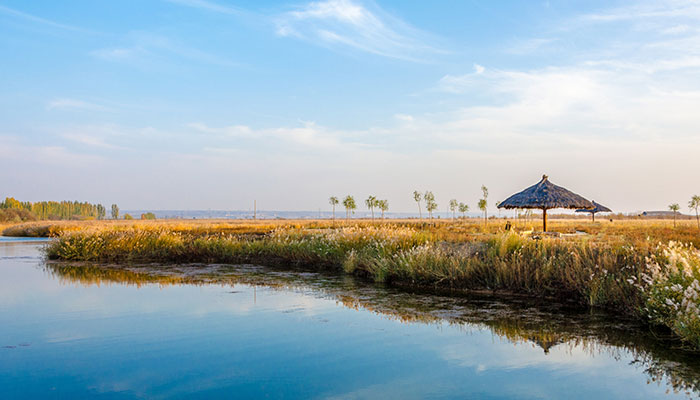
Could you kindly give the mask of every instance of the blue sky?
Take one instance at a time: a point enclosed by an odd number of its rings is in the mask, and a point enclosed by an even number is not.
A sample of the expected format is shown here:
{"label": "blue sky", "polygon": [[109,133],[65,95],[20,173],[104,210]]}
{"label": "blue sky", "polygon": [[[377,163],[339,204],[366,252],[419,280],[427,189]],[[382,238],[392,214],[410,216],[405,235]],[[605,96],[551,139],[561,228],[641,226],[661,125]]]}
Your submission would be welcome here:
{"label": "blue sky", "polygon": [[0,169],[0,194],[29,200],[76,199],[119,204],[124,208],[177,209],[248,209],[255,198],[263,209],[312,210],[325,207],[329,195],[388,198],[392,211],[413,211],[412,190],[433,190],[442,211],[451,197],[469,203],[474,210],[483,183],[490,188],[492,203],[536,182],[544,172],[555,182],[620,211],[666,208],[672,201],[685,205],[692,194],[700,192],[700,118],[700,2],[679,0],[639,2],[589,1],[445,1],[425,2],[332,0],[315,2],[247,2],[195,0],[87,1],[53,2],[0,0]]}

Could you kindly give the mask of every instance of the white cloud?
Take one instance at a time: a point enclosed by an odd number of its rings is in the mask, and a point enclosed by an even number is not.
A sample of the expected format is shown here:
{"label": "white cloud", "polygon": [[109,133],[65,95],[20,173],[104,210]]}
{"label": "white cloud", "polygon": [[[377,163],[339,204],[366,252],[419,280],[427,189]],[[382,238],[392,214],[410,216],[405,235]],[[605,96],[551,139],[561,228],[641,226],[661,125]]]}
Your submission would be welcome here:
{"label": "white cloud", "polygon": [[109,108],[98,104],[76,99],[66,98],[59,98],[52,100],[48,103],[47,108],[50,110],[77,110],[100,111],[108,111]]}
{"label": "white cloud", "polygon": [[73,26],[65,24],[60,23],[23,12],[7,7],[0,5],[0,13],[8,15],[38,24],[63,30],[79,32],[87,32],[86,30]]}
{"label": "white cloud", "polygon": [[68,133],[63,135],[64,138],[80,144],[96,147],[111,149],[120,148],[112,144],[107,143],[104,138],[99,137],[87,134]]}
{"label": "white cloud", "polygon": [[146,50],[140,47],[115,47],[113,48],[104,48],[93,51],[91,54],[98,58],[110,61],[121,61],[132,60],[147,54]]}
{"label": "white cloud", "polygon": [[258,134],[251,129],[250,127],[242,125],[234,125],[221,128],[217,128],[211,127],[206,124],[199,122],[191,123],[185,125],[189,128],[199,132],[210,134],[223,135],[233,137],[247,137],[249,138],[256,137]]}
{"label": "white cloud", "polygon": [[630,6],[621,7],[612,9],[605,12],[584,15],[581,19],[599,22],[612,22],[628,20],[643,20],[665,18],[679,18],[700,19],[700,3],[695,0],[676,0],[658,1],[643,1]]}
{"label": "white cloud", "polygon": [[188,46],[175,42],[169,38],[158,34],[153,34],[148,32],[136,31],[130,33],[127,40],[128,44],[114,47],[108,47],[97,49],[91,52],[92,56],[108,61],[131,63],[138,63],[146,61],[153,61],[157,60],[158,56],[164,57],[173,56],[202,63],[227,67],[239,67],[241,64],[202,50],[197,48]]}
{"label": "white cloud", "polygon": [[104,157],[88,154],[75,153],[65,146],[57,145],[25,145],[15,138],[0,134],[0,158],[5,163],[22,163],[31,160],[32,168],[36,167],[35,163],[44,166],[48,165],[56,167],[85,168],[104,161]]}
{"label": "white cloud", "polygon": [[165,0],[169,2],[180,5],[218,13],[235,15],[242,13],[239,9],[228,6],[224,6],[210,1],[200,0]]}
{"label": "white cloud", "polygon": [[557,40],[550,38],[532,38],[530,39],[522,39],[518,40],[511,45],[507,50],[507,52],[512,54],[519,55],[527,55],[542,49],[551,44]]}
{"label": "white cloud", "polygon": [[306,148],[326,149],[341,146],[341,141],[340,136],[343,135],[341,132],[331,131],[323,127],[318,126],[313,122],[302,122],[302,127],[281,127],[269,129],[263,129],[255,130],[243,125],[235,125],[219,128],[214,128],[202,123],[191,123],[186,126],[200,132],[233,138],[261,140],[266,141],[284,141],[288,143]]}
{"label": "white cloud", "polygon": [[342,47],[393,58],[416,61],[427,61],[429,57],[442,52],[434,46],[428,44],[431,40],[428,35],[385,13],[378,9],[373,12],[364,6],[349,0],[329,0],[309,3],[297,10],[288,12],[277,18],[277,35],[293,37],[330,47]]}

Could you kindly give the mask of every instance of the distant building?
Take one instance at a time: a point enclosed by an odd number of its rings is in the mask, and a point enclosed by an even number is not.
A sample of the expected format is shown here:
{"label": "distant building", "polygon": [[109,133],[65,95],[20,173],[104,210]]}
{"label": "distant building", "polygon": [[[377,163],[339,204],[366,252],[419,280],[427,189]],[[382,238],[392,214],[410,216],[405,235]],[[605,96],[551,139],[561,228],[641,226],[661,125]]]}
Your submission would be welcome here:
{"label": "distant building", "polygon": [[[672,218],[674,217],[674,213],[675,212],[669,211],[644,211],[639,215],[641,216],[653,218]],[[684,218],[688,216],[682,214],[680,212],[676,213],[676,218]]]}

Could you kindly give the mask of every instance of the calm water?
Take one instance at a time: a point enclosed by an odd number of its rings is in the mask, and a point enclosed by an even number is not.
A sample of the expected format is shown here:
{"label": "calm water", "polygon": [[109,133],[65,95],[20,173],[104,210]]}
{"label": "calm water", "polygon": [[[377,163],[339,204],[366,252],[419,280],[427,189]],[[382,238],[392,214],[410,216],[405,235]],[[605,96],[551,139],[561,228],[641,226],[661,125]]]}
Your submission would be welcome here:
{"label": "calm water", "polygon": [[211,266],[185,267],[145,266],[126,269],[109,266],[43,264],[39,243],[0,242],[0,399],[25,398],[381,398],[586,399],[629,398],[662,399],[696,397],[700,379],[700,355],[679,349],[679,343],[662,339],[666,335],[605,314],[584,312],[515,299],[504,302],[488,297],[451,297],[421,293],[407,293],[346,278],[252,267]]}

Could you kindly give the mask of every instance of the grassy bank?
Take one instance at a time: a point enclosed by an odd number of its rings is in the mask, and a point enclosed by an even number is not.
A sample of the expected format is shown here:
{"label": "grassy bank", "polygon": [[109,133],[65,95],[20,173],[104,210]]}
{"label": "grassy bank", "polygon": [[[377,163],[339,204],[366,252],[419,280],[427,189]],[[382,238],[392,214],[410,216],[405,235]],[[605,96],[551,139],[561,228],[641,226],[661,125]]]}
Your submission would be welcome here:
{"label": "grassy bank", "polygon": [[647,240],[603,240],[599,237],[532,240],[513,233],[483,234],[459,241],[448,241],[432,230],[403,226],[362,225],[352,227],[278,228],[267,234],[255,235],[177,231],[166,229],[107,229],[63,234],[46,249],[50,259],[116,262],[221,263],[255,263],[288,266],[302,265],[319,269],[341,271],[393,284],[438,287],[452,289],[500,290],[556,299],[613,310],[667,326],[693,346],[700,348],[700,317],[697,309],[700,304],[700,252],[693,247],[672,242],[664,244]]}
{"label": "grassy bank", "polygon": [[[0,226],[0,232],[5,236],[49,237],[72,232],[92,232],[104,230],[166,230],[172,232],[199,235],[224,234],[249,235],[267,235],[277,230],[294,231],[319,232],[346,227],[370,228],[379,226],[396,229],[408,228],[429,234],[433,240],[457,243],[484,239],[484,235],[502,234],[506,223],[506,219],[491,219],[484,223],[483,219],[470,219],[421,221],[416,219],[376,221],[353,219],[348,221],[342,220],[146,220],[41,221]],[[558,219],[552,218],[548,225],[550,230],[564,234],[586,233],[589,240],[605,242],[636,243],[649,241],[656,242],[675,241],[692,244],[700,249],[700,233],[694,221],[688,220],[678,221],[675,228],[672,220],[627,218],[611,221],[603,220],[592,222],[587,219]],[[511,220],[514,230],[521,232],[541,229],[541,220]]]}

